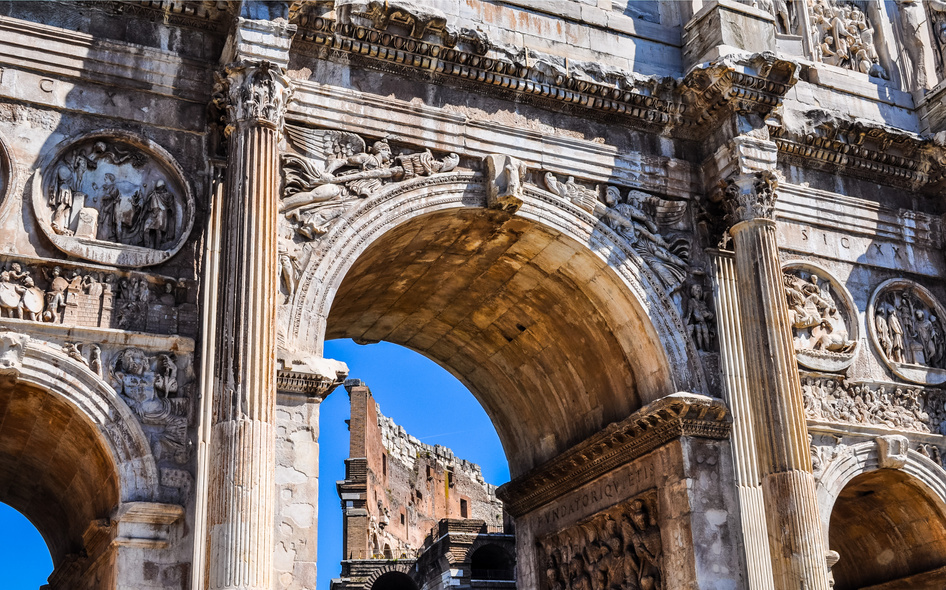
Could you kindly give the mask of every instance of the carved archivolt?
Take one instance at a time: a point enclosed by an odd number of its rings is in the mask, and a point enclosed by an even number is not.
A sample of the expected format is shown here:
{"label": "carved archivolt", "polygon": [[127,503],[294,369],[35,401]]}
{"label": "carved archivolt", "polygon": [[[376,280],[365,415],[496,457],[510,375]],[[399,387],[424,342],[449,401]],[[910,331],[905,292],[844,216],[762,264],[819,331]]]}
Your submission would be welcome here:
{"label": "carved archivolt", "polygon": [[835,372],[845,369],[853,362],[857,350],[858,332],[855,307],[849,293],[836,279],[819,266],[808,263],[790,263],[783,268],[784,285],[797,360],[801,365],[815,370]]}
{"label": "carved archivolt", "polygon": [[613,588],[623,588],[629,590],[657,590],[663,587],[663,553],[657,511],[657,494],[652,491],[616,506],[584,522],[538,540],[540,570],[544,572],[544,590],[607,590]]}
{"label": "carved archivolt", "polygon": [[946,335],[943,322],[946,312],[932,294],[920,285],[905,279],[892,279],[881,284],[871,297],[867,315],[871,339],[878,354],[896,376],[911,382],[925,384],[941,384],[946,382]]}
{"label": "carved archivolt", "polygon": [[142,267],[162,263],[175,254],[187,239],[194,222],[194,201],[181,169],[167,152],[149,140],[121,131],[104,131],[82,137],[63,148],[48,165],[36,171],[33,180],[33,208],[42,230],[57,248],[68,254],[98,263],[130,267]]}

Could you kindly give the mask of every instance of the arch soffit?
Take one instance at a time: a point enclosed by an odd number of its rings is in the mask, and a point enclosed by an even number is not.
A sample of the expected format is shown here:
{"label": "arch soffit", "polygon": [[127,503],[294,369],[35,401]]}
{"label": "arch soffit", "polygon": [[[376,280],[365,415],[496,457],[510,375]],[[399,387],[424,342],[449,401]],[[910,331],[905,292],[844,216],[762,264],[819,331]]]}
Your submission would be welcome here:
{"label": "arch soffit", "polygon": [[[827,465],[817,483],[817,496],[824,538],[827,543],[831,516],[837,499],[841,492],[855,477],[882,469],[880,465],[878,444],[874,441],[865,441],[851,446],[843,453]],[[946,514],[946,472],[930,459],[913,450],[908,450],[906,463],[898,470],[911,477],[937,506],[941,513]]]}
{"label": "arch soffit", "polygon": [[[350,268],[369,247],[391,230],[422,215],[462,208],[486,208],[485,186],[481,174],[464,172],[424,178],[393,187],[349,210],[321,240],[324,245],[309,261],[301,275],[298,288],[291,301],[286,344],[291,350],[310,350],[321,355],[328,314],[335,295]],[[625,288],[642,317],[649,320],[653,332],[650,336],[661,344],[655,350],[669,374],[666,394],[676,391],[707,392],[706,379],[695,348],[678,311],[646,264],[625,240],[594,216],[554,195],[531,184],[525,184],[522,205],[515,215],[556,231],[580,245],[606,265]],[[658,396],[641,400],[646,404]]]}
{"label": "arch soffit", "polygon": [[159,476],[148,439],[130,408],[119,397],[113,389],[87,367],[39,342],[31,339],[24,348],[24,355],[17,382],[30,385],[66,401],[72,407],[98,432],[116,467],[120,484],[119,497],[121,502],[156,501],[158,497]]}

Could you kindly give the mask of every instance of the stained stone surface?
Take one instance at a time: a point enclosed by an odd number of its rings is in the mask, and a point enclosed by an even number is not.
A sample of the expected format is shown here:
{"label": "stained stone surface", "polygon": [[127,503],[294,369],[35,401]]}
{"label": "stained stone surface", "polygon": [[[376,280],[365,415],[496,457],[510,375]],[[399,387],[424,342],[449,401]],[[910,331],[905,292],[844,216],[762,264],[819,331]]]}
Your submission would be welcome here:
{"label": "stained stone surface", "polygon": [[[514,479],[504,494],[517,525],[517,585],[525,589],[821,587],[831,569],[836,588],[942,588],[946,563],[944,396],[946,337],[944,240],[946,4],[937,0],[851,1],[357,0],[242,2],[0,2],[0,500],[19,508],[41,528],[55,560],[49,588],[304,588],[316,584],[318,403],[347,378],[345,366],[322,356],[324,339],[388,340],[415,349],[446,367],[470,388],[496,424]],[[445,527],[444,547],[472,557],[466,529]],[[381,590],[408,566],[393,563],[370,582]],[[449,570],[439,583],[469,578]]]}

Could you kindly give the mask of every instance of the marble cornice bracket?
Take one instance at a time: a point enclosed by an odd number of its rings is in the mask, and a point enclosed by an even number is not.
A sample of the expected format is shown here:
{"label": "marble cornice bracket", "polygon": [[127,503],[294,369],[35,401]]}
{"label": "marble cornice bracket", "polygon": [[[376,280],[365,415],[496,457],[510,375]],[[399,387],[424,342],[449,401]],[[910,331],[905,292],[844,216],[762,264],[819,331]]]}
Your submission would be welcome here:
{"label": "marble cornice bracket", "polygon": [[694,437],[721,440],[728,438],[732,424],[731,415],[722,400],[696,394],[676,393],[652,402],[620,422],[615,423],[549,461],[516,478],[498,489],[497,494],[503,501],[507,510],[516,517],[526,514],[585,484],[666,444],[682,437]]}
{"label": "marble cornice bracket", "polygon": [[884,185],[932,194],[937,193],[946,181],[946,147],[936,140],[881,125],[867,122],[841,119],[819,111],[806,113],[812,124],[795,128],[780,124],[769,124],[768,133],[778,147],[780,157],[790,162],[832,173],[844,174]]}
{"label": "marble cornice bracket", "polygon": [[294,354],[283,350],[277,350],[277,363],[276,388],[279,393],[284,393],[301,395],[321,401],[336,388],[344,383],[348,373],[348,366],[343,362],[321,357]]}
{"label": "marble cornice bracket", "polygon": [[754,113],[764,119],[781,104],[785,96],[798,80],[799,67],[797,63],[779,58],[771,52],[752,54],[730,55],[709,63],[695,66],[684,77],[680,85],[680,91],[688,116],[689,125],[706,132],[718,127],[717,122],[733,113]]}
{"label": "marble cornice bracket", "polygon": [[165,0],[161,2],[150,0],[80,0],[77,4],[85,8],[101,11],[110,15],[142,17],[152,21],[158,20],[168,25],[216,33],[225,31],[230,21],[230,3],[200,1],[196,0]]}

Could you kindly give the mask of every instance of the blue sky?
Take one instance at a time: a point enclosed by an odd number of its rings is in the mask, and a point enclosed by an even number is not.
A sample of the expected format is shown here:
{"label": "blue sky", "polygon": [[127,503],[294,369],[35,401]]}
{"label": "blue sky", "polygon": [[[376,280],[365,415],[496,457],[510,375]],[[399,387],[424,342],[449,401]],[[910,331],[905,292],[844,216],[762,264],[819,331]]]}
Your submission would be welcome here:
{"label": "blue sky", "polygon": [[[508,481],[508,466],[493,426],[479,404],[464,386],[446,371],[424,357],[407,349],[387,343],[360,346],[347,339],[327,342],[324,356],[347,362],[351,377],[363,380],[370,388],[383,413],[425,443],[443,445],[452,448],[457,456],[481,464],[486,481],[498,485]],[[349,416],[349,405],[346,391],[340,387],[323,402],[320,413],[319,539],[318,590],[328,590],[330,580],[339,575],[341,554],[341,512],[334,482],[344,478],[344,461],[348,453],[348,433],[345,421]],[[52,569],[52,563],[42,537],[24,517],[6,505],[0,504],[0,587],[4,590],[34,590],[43,585]]]}

